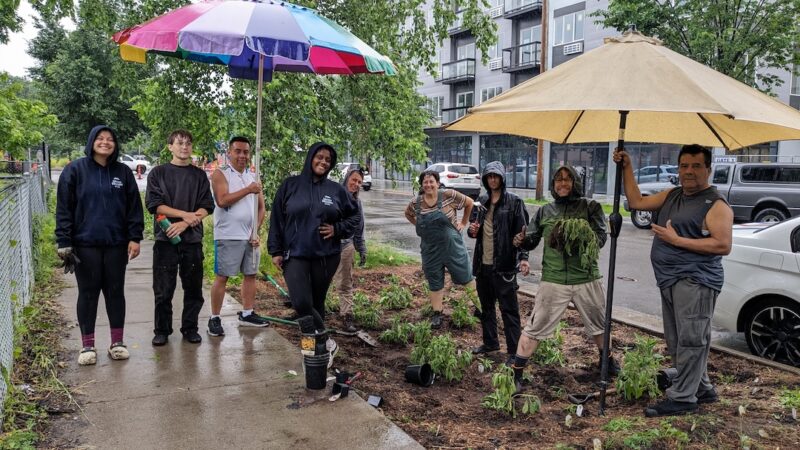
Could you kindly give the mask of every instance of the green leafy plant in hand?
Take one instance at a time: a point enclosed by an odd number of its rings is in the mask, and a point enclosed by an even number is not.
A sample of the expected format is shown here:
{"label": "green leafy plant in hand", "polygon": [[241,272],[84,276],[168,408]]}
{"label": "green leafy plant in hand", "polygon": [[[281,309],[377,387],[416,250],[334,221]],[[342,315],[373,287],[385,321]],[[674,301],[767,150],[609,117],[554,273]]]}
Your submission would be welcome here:
{"label": "green leafy plant in hand", "polygon": [[595,232],[591,227],[588,221],[582,218],[560,218],[556,219],[548,219],[542,222],[544,227],[552,227],[548,239],[548,245],[562,253],[566,253],[569,257],[577,253],[580,257],[581,266],[586,269],[590,268],[593,263],[598,259],[600,247]]}
{"label": "green leafy plant in hand", "polygon": [[552,338],[545,339],[540,342],[533,356],[533,360],[538,364],[546,366],[564,366],[566,362],[562,349],[564,337],[561,331],[568,326],[565,321],[560,321],[556,328]]}
{"label": "green leafy plant in hand", "polygon": [[353,297],[353,317],[358,324],[366,328],[372,329],[376,329],[379,325],[381,314],[380,306],[376,303],[371,301],[363,292],[356,292]]}
{"label": "green leafy plant in hand", "polygon": [[393,343],[407,345],[409,338],[413,331],[413,327],[410,323],[406,322],[402,316],[398,314],[393,317],[392,319],[390,328],[386,330],[379,335],[379,340],[386,343]]}
{"label": "green leafy plant in hand", "polygon": [[624,364],[617,378],[616,385],[618,392],[627,400],[639,399],[646,394],[651,398],[657,397],[660,393],[657,383],[657,374],[664,356],[654,352],[658,341],[654,338],[637,334],[634,339],[634,348],[626,351],[623,356]]}

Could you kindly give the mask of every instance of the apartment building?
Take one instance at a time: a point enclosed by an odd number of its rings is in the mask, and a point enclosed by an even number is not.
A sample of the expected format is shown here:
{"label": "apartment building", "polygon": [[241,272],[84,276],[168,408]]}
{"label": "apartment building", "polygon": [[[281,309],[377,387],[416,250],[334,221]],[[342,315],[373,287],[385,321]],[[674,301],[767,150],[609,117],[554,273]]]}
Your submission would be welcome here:
{"label": "apartment building", "polygon": [[[448,30],[449,38],[444,41],[437,54],[440,70],[434,77],[421,70],[419,93],[428,98],[428,107],[435,118],[426,131],[430,150],[428,160],[418,164],[421,168],[433,163],[445,161],[471,163],[482,169],[488,161],[499,160],[506,166],[508,186],[526,189],[535,189],[537,158],[536,140],[509,135],[444,131],[443,127],[466,114],[467,110],[537,75],[542,72],[542,51],[547,52],[545,60],[548,68],[552,68],[603,44],[603,39],[620,33],[596,24],[592,13],[608,8],[609,0],[549,0],[544,12],[542,0],[491,0],[484,12],[498,24],[498,43],[488,50],[488,64],[482,64],[482,56],[475,46],[475,38],[458,18]],[[564,163],[583,168],[587,195],[612,193],[615,167],[611,159],[614,143],[605,142],[563,145],[544,142],[544,177],[549,180],[551,171]],[[636,168],[652,166],[677,164],[677,145],[628,142],[627,148],[633,158]],[[763,144],[736,154],[747,155],[756,160],[800,160],[800,141]],[[788,70],[778,75],[786,82],[776,91],[777,99],[800,109],[800,80]],[[547,22],[548,48],[542,49],[542,22]],[[716,149],[716,154],[725,155],[724,149]],[[403,178],[402,174],[393,174],[397,178]]]}

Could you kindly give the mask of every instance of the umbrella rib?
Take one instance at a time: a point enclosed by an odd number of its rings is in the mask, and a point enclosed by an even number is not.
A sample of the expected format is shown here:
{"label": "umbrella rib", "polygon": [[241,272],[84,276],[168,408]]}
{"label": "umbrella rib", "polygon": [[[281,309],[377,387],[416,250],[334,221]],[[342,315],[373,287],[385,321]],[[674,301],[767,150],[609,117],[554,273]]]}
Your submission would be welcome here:
{"label": "umbrella rib", "polygon": [[729,150],[729,147],[710,123],[701,113],[697,113],[698,116],[719,141],[723,147],[727,150]]}
{"label": "umbrella rib", "polygon": [[581,110],[579,114],[573,123],[569,131],[566,135],[562,143],[566,143],[577,125],[585,111],[586,110]]}

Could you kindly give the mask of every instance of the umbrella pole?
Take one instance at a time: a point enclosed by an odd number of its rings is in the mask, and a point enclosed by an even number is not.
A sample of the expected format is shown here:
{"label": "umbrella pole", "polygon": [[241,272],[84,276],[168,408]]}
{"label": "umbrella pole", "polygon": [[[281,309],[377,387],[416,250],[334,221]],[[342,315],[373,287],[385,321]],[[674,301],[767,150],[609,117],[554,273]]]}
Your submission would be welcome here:
{"label": "umbrella pole", "polygon": [[[622,185],[622,162],[618,162],[615,175],[613,209],[609,218],[610,232],[611,237],[607,285],[607,293],[603,340],[603,347],[601,355],[601,386],[599,398],[599,414],[604,416],[606,392],[608,385],[608,366],[610,350],[610,340],[613,297],[615,274],[615,269],[617,242],[622,223],[622,217],[619,211],[620,203],[620,193]],[[629,111],[620,111],[618,147],[620,150],[624,149],[626,122]]]}
{"label": "umbrella pole", "polygon": [[[259,52],[258,82],[257,95],[257,115],[255,145],[254,159],[255,171],[255,177],[258,183],[261,183],[260,171],[261,141],[262,104],[263,81],[264,65],[264,55]],[[252,241],[258,239],[258,225],[259,199],[257,196],[254,205],[254,224],[251,236]],[[260,252],[253,251],[254,264],[258,267],[259,263],[258,259]]]}

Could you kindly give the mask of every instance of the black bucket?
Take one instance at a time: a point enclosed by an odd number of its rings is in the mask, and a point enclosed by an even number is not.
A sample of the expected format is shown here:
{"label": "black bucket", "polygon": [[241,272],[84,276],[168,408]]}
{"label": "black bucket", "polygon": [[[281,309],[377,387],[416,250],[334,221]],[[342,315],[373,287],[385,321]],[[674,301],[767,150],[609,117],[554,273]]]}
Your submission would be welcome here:
{"label": "black bucket", "polygon": [[405,377],[407,381],[426,387],[431,386],[434,380],[434,375],[430,365],[428,364],[423,364],[421,365],[408,365],[405,371]]}
{"label": "black bucket", "polygon": [[314,390],[326,389],[327,369],[329,358],[329,354],[323,354],[325,355],[312,356],[304,355],[303,359],[306,384],[306,388]]}

